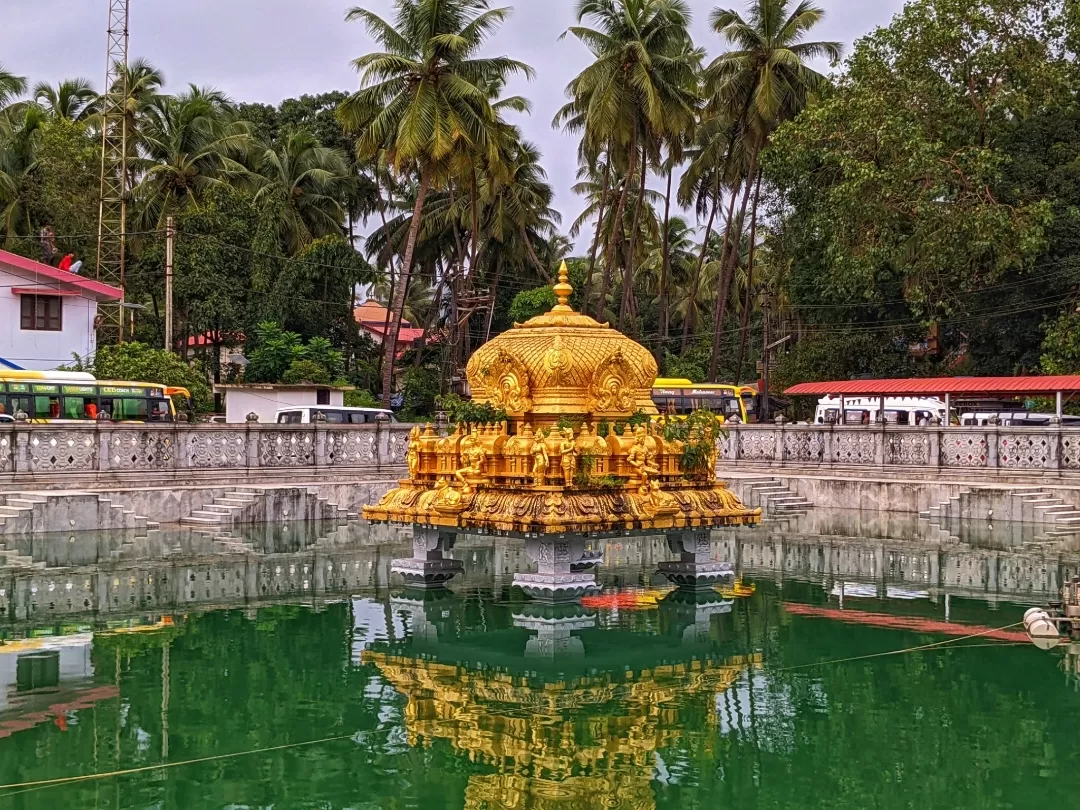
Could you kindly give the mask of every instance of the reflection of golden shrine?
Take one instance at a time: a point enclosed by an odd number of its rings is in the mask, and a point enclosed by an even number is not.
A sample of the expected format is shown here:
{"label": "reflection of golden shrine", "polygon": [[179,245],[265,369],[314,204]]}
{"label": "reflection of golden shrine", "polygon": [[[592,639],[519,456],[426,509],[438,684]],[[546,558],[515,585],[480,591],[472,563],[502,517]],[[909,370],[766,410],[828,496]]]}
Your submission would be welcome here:
{"label": "reflection of golden shrine", "polygon": [[572,290],[564,263],[554,289],[559,303],[549,312],[514,328],[481,347],[471,358],[466,371],[475,401],[506,411],[507,423],[461,426],[449,436],[440,436],[430,427],[413,429],[407,453],[409,477],[374,506],[364,507],[365,519],[452,529],[540,535],[689,529],[760,522],[760,510],[749,510],[715,477],[714,466],[688,478],[681,466],[683,447],[656,434],[651,423],[630,427],[626,421],[637,413],[656,414],[650,393],[658,369],[649,351],[615,330],[573,310],[567,303]]}
{"label": "reflection of golden shrine", "polygon": [[651,784],[656,752],[688,734],[678,712],[679,701],[700,694],[707,709],[707,729],[718,726],[714,694],[729,689],[747,666],[760,663],[760,655],[734,657],[720,661],[693,661],[624,673],[592,675],[545,683],[492,670],[475,670],[411,656],[395,655],[367,650],[363,654],[364,663],[374,663],[386,679],[408,699],[404,717],[410,745],[428,745],[441,738],[495,772],[470,775],[464,806],[471,810],[546,810],[550,808],[630,808],[646,810],[655,806]]}

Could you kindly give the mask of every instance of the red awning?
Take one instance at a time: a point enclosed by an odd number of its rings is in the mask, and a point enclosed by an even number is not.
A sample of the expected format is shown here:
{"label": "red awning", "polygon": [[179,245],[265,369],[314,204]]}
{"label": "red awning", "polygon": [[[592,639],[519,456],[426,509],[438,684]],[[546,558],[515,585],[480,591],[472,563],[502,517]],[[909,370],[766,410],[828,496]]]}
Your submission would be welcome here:
{"label": "red awning", "polygon": [[1073,375],[1038,377],[964,377],[854,380],[804,383],[790,387],[783,393],[790,396],[916,396],[920,395],[939,396],[946,394],[985,395],[1046,395],[1061,392],[1068,394],[1080,393],[1080,376]]}

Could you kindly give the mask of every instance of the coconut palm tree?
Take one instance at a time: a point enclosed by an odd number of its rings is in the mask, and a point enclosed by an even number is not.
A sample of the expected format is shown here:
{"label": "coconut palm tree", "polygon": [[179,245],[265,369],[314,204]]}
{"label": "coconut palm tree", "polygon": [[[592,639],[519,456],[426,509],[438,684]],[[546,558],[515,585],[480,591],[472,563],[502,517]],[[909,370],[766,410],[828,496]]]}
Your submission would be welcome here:
{"label": "coconut palm tree", "polygon": [[432,187],[445,184],[447,163],[462,147],[495,160],[492,136],[496,118],[487,89],[514,74],[533,75],[528,65],[504,56],[488,58],[477,56],[481,47],[509,16],[509,9],[491,8],[486,0],[395,0],[395,16],[393,24],[364,8],[353,8],[345,19],[363,21],[382,50],[359,57],[353,64],[361,76],[362,89],[344,101],[339,114],[347,130],[357,133],[357,158],[366,159],[385,149],[389,163],[397,173],[411,172],[419,176],[412,221],[391,308],[391,322],[384,344],[382,400],[388,405],[392,391],[397,339],[427,196]]}
{"label": "coconut palm tree", "polygon": [[346,214],[342,201],[349,174],[346,156],[340,150],[324,147],[308,130],[287,128],[273,145],[261,144],[254,148],[253,171],[245,172],[242,181],[253,193],[255,203],[261,208],[273,209],[277,212],[282,249],[288,255],[294,255],[316,239],[333,234],[343,234]]}
{"label": "coconut palm tree", "polygon": [[[696,109],[696,57],[689,35],[690,11],[684,0],[579,0],[577,10],[578,25],[567,30],[593,52],[594,60],[566,88],[571,101],[557,114],[554,124],[572,132],[582,132],[584,153],[595,155],[605,150],[623,180],[615,206],[614,223],[623,223],[632,181],[638,190],[632,222],[639,220],[644,200],[649,154],[658,154],[657,146],[672,132],[681,132],[693,127]],[[616,257],[626,234],[617,228],[608,240],[600,299],[604,302],[612,279]],[[636,234],[632,229],[623,265],[633,268]],[[620,320],[625,320],[631,302],[632,286],[625,286]]]}
{"label": "coconut palm tree", "polygon": [[15,100],[25,93],[27,89],[27,83],[25,78],[14,74],[10,72],[0,62],[0,110],[2,110]]}
{"label": "coconut palm tree", "polygon": [[98,96],[90,81],[83,79],[68,79],[55,86],[43,82],[34,86],[32,93],[33,101],[43,109],[49,118],[58,118],[73,121],[83,121],[96,113]]}
{"label": "coconut palm tree", "polygon": [[46,113],[36,105],[28,103],[17,103],[6,109],[0,117],[0,231],[6,244],[10,247],[12,239],[31,234],[31,219],[30,210],[34,193],[33,170],[36,164],[36,148],[41,129],[46,120]]}
{"label": "coconut palm tree", "polygon": [[824,11],[808,0],[795,4],[790,0],[752,0],[746,20],[735,10],[716,8],[710,20],[714,30],[735,47],[720,56],[704,72],[710,111],[737,123],[739,136],[746,144],[747,162],[738,217],[729,223],[728,254],[722,270],[720,293],[717,297],[716,325],[709,371],[709,379],[715,381],[728,291],[739,251],[729,248],[740,243],[752,189],[757,187],[759,157],[775,128],[804,109],[810,98],[826,84],[827,78],[805,64],[811,59],[826,57],[834,62],[840,59],[841,47],[837,42],[805,41],[806,34],[824,18]]}
{"label": "coconut palm tree", "polygon": [[251,145],[249,128],[245,123],[229,120],[218,93],[193,87],[178,96],[159,96],[149,103],[140,122],[141,153],[132,160],[138,182],[133,191],[136,230],[151,230],[163,228],[167,217],[191,204],[197,205],[204,191],[215,183],[225,182],[244,173],[238,160]]}

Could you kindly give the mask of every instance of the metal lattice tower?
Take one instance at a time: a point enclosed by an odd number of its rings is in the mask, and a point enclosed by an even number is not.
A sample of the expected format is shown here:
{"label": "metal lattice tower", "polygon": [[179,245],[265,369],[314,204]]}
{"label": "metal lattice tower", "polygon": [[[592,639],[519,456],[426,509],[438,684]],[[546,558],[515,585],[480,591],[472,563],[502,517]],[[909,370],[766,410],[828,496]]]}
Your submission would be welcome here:
{"label": "metal lattice tower", "polygon": [[[97,279],[123,289],[125,270],[127,178],[127,135],[126,118],[129,17],[128,0],[107,0],[109,7],[107,66],[102,112],[102,160],[97,264]],[[124,335],[124,309],[122,300],[116,304],[102,305],[99,309],[98,345],[123,342]]]}

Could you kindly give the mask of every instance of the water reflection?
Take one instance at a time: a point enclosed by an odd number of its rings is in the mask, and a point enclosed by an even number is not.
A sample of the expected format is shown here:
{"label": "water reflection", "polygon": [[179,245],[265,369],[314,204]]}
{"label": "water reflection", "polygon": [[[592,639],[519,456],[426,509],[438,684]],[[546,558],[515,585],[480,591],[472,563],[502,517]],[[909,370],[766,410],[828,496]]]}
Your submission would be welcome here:
{"label": "water reflection", "polygon": [[118,537],[40,539],[26,550],[46,567],[0,573],[0,785],[146,766],[344,735],[346,740],[20,793],[0,790],[0,809],[296,807],[343,808],[687,808],[723,806],[865,808],[1003,808],[1069,804],[1078,700],[1073,684],[1054,669],[1062,658],[989,634],[976,647],[809,667],[1000,627],[1018,618],[1022,605],[1045,602],[1080,559],[1069,547],[939,544],[924,537],[859,539],[840,531],[797,535],[777,527],[716,533],[710,540],[712,558],[734,563],[740,586],[687,594],[657,573],[672,551],[661,537],[607,542],[596,576],[604,590],[571,605],[536,605],[511,585],[532,564],[522,544],[462,536],[452,552],[465,570],[449,590],[405,591],[389,569],[412,545],[402,534],[355,525],[304,532],[260,531],[222,544],[192,535],[161,535],[140,545]]}

